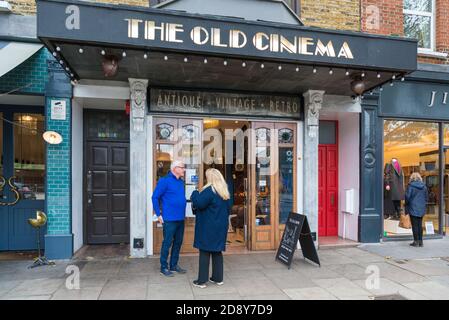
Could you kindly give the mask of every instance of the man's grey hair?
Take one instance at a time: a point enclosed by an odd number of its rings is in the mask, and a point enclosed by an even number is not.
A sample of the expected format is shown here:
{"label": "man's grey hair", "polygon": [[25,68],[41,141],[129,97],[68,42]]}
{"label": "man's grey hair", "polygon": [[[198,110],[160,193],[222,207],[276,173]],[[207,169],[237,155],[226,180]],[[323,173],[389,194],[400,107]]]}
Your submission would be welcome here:
{"label": "man's grey hair", "polygon": [[184,167],[184,162],[180,160],[177,160],[173,161],[170,168],[171,168],[172,171],[175,167],[180,167],[180,166]]}

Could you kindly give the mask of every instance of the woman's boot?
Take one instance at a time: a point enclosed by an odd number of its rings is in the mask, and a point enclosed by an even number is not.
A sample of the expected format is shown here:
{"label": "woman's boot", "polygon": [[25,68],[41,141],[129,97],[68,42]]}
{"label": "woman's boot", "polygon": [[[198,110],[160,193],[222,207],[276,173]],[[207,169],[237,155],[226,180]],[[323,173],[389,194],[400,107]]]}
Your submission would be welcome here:
{"label": "woman's boot", "polygon": [[417,247],[419,246],[419,242],[417,241],[412,241],[414,242],[410,243],[410,246]]}
{"label": "woman's boot", "polygon": [[419,240],[418,243],[419,247],[423,247],[423,240]]}

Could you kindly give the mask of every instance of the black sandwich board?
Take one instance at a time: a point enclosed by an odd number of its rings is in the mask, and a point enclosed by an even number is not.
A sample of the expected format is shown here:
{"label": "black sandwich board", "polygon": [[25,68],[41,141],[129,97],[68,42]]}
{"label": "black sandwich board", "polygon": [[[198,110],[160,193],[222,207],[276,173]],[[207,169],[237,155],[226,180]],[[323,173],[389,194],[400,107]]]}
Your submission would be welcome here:
{"label": "black sandwich board", "polygon": [[289,269],[291,265],[296,247],[299,240],[302,251],[304,257],[319,265],[320,265],[319,259],[311,233],[307,218],[306,216],[295,212],[290,212],[286,223],[284,232],[276,255],[276,259],[287,265]]}

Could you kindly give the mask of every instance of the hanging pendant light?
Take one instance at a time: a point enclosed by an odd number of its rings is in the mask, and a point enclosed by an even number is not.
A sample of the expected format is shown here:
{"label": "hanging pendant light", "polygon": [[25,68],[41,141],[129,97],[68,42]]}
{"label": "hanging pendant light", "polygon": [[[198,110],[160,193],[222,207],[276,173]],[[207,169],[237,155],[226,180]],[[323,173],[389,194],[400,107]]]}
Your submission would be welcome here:
{"label": "hanging pendant light", "polygon": [[57,132],[53,131],[47,131],[43,133],[43,138],[47,143],[55,145],[62,143],[63,139],[61,135]]}

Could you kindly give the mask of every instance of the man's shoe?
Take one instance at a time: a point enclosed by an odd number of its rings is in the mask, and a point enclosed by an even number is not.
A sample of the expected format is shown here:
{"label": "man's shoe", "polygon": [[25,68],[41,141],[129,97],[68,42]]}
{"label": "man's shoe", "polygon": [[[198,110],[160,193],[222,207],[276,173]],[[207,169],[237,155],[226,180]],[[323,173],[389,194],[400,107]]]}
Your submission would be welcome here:
{"label": "man's shoe", "polygon": [[161,269],[160,273],[162,274],[160,275],[163,275],[167,277],[172,277],[174,276],[173,272],[169,271],[171,270],[165,269]]}
{"label": "man's shoe", "polygon": [[204,283],[199,283],[198,280],[194,280],[193,283],[194,286],[202,289],[206,288],[208,286]]}
{"label": "man's shoe", "polygon": [[188,271],[187,270],[180,268],[182,267],[177,266],[175,267],[170,269],[171,272],[175,272],[180,274],[184,274]]}
{"label": "man's shoe", "polygon": [[418,242],[419,247],[423,247],[423,241],[421,240],[419,241]]}
{"label": "man's shoe", "polygon": [[419,245],[417,241],[412,241],[414,242],[410,243],[410,246],[416,247],[420,246]]}
{"label": "man's shoe", "polygon": [[223,281],[219,282],[215,281],[211,278],[210,277],[209,281],[219,286],[223,285],[225,283]]}

